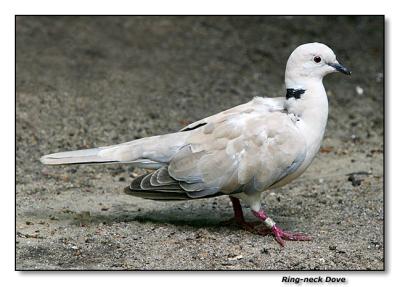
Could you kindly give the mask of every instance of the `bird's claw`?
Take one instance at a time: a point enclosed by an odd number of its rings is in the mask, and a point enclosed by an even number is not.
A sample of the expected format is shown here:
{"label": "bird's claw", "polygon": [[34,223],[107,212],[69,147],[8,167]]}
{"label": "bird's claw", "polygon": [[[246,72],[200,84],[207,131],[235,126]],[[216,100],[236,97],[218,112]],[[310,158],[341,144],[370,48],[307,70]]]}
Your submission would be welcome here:
{"label": "bird's claw", "polygon": [[231,218],[231,219],[224,221],[221,222],[222,225],[229,226],[235,224],[239,225],[241,227],[245,230],[249,232],[255,232],[256,230],[256,226],[261,224],[258,222],[249,222],[235,218]]}
{"label": "bird's claw", "polygon": [[309,241],[313,239],[306,234],[294,232],[285,231],[276,225],[271,228],[269,228],[263,224],[261,224],[258,222],[247,222],[243,220],[238,220],[234,218],[223,222],[224,225],[230,225],[233,223],[235,223],[242,227],[245,230],[249,232],[263,236],[267,235],[272,234],[277,242],[283,247],[285,246],[285,240],[290,241]]}
{"label": "bird's claw", "polygon": [[274,236],[276,241],[284,248],[285,242],[284,240],[295,241],[309,241],[313,239],[309,236],[305,234],[285,231],[278,227],[279,226],[274,225],[271,229],[271,231]]}

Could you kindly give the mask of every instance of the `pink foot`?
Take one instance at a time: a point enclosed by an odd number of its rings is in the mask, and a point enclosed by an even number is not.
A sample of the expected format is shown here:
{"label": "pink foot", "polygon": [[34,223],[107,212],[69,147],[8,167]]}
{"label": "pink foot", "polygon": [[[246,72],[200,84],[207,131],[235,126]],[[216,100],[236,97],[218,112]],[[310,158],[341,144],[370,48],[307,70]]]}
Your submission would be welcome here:
{"label": "pink foot", "polygon": [[312,240],[312,238],[302,233],[296,233],[285,231],[280,228],[261,210],[257,211],[252,211],[255,216],[261,220],[268,223],[269,226],[264,226],[264,231],[263,231],[265,235],[268,233],[272,233],[274,236],[276,241],[277,241],[283,248],[285,243],[284,240],[297,241],[308,241]]}
{"label": "pink foot", "polygon": [[283,248],[285,243],[284,240],[297,241],[309,241],[313,239],[309,236],[302,233],[297,233],[285,231],[275,225],[271,228],[271,232],[272,232],[276,240]]}
{"label": "pink foot", "polygon": [[283,248],[285,244],[285,240],[292,241],[309,241],[313,239],[309,236],[305,234],[301,233],[297,233],[285,231],[275,225],[271,228],[261,224],[256,225],[252,225],[252,229],[251,230],[247,229],[247,230],[259,235],[265,236],[269,235],[273,235],[276,241],[277,241]]}
{"label": "pink foot", "polygon": [[229,226],[234,225],[238,225],[244,229],[248,231],[253,232],[256,226],[260,225],[260,223],[258,222],[248,222],[239,218],[235,218],[235,217],[230,219],[222,221],[220,224],[222,225]]}

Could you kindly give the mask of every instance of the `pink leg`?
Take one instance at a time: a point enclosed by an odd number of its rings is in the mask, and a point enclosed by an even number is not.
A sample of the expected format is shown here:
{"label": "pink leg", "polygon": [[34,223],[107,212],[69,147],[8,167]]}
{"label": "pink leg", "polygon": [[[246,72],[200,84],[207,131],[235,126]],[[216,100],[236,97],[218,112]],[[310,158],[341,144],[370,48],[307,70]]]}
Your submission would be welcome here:
{"label": "pink leg", "polygon": [[273,222],[271,218],[266,215],[263,210],[258,210],[260,211],[252,211],[255,216],[262,221],[267,224],[267,226],[274,236],[276,241],[283,247],[284,247],[284,240],[299,241],[307,241],[311,240],[311,237],[301,233],[297,233],[289,232],[285,231],[280,228]]}
{"label": "pink leg", "polygon": [[245,221],[241,205],[239,199],[234,197],[229,196],[230,200],[231,200],[234,211],[234,218],[238,221]]}
{"label": "pink leg", "polygon": [[[241,226],[246,230],[253,232],[254,230],[254,224],[246,222],[244,218],[244,217],[241,204],[240,205],[240,200],[237,198],[229,196],[230,200],[231,200],[234,212],[234,221]],[[231,223],[229,220],[228,223]]]}

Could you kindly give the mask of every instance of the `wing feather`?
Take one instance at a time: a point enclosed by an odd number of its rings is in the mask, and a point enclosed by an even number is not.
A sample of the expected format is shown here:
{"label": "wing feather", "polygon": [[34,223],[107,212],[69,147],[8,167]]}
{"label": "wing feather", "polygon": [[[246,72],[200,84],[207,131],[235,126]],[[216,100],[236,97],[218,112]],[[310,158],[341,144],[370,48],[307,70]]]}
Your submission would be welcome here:
{"label": "wing feather", "polygon": [[[256,98],[251,102],[234,108],[194,123],[184,128],[182,132],[187,133],[185,144],[173,155],[167,165],[149,174],[135,179],[129,187],[130,193],[142,197],[165,200],[169,195],[171,199],[182,198],[190,199],[242,192],[251,192],[264,190],[278,181],[296,171],[304,160],[306,153],[304,139],[292,119],[283,110],[283,100],[263,99]],[[162,197],[157,193],[163,193]]]}

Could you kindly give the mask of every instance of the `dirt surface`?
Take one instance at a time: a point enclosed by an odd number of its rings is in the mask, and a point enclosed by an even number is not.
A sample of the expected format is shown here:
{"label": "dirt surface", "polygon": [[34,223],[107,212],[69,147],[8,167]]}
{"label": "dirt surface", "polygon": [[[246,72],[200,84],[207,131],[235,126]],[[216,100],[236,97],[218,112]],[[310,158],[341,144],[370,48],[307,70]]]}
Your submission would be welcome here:
{"label": "dirt surface", "polygon": [[[382,270],[384,266],[383,151],[383,17],[67,17],[17,17],[16,24],[16,263],[17,270],[38,269],[51,270],[55,269],[256,270],[307,269]],[[283,79],[286,61],[292,50],[300,44],[315,41],[326,43],[335,51],[340,61],[352,69],[353,75],[349,77],[338,74],[328,76],[324,81],[330,104],[330,114],[324,142],[321,151],[305,174],[286,187],[264,193],[263,204],[270,216],[283,228],[306,232],[315,238],[310,242],[288,242],[283,250],[271,236],[262,237],[245,231],[233,224],[220,223],[232,217],[231,203],[227,197],[223,197],[185,202],[154,202],[131,197],[123,193],[123,189],[134,176],[145,171],[124,165],[50,167],[41,165],[38,159],[42,155],[52,152],[113,144],[148,136],[176,131],[188,123],[250,100],[255,96],[283,96],[285,92]],[[252,214],[246,208],[246,216],[251,220]],[[348,173],[363,172],[350,177]]]}

